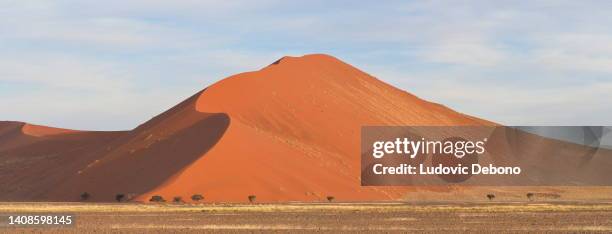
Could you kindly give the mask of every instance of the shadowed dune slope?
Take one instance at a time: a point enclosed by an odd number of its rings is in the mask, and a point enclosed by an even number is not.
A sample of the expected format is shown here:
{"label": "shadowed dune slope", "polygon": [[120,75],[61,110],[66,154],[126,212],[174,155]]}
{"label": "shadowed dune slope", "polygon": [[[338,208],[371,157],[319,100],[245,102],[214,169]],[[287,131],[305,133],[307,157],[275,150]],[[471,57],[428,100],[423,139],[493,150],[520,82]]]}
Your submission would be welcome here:
{"label": "shadowed dune slope", "polygon": [[54,190],[57,186],[75,175],[78,170],[97,158],[101,149],[125,132],[85,132],[53,128],[17,122],[0,122],[0,199],[4,201],[33,201],[46,200],[47,193]]}
{"label": "shadowed dune slope", "polygon": [[226,130],[230,120],[227,115],[220,113],[203,113],[195,111],[195,101],[199,94],[197,94],[180,104],[133,130],[116,139],[112,144],[107,145],[94,161],[83,167],[61,185],[48,193],[46,199],[53,200],[72,200],[79,199],[78,195],[84,192],[91,194],[90,201],[106,201],[113,200],[117,194],[123,194],[126,199],[132,199],[141,194],[154,189],[201,157],[205,157],[207,152],[216,144]]}

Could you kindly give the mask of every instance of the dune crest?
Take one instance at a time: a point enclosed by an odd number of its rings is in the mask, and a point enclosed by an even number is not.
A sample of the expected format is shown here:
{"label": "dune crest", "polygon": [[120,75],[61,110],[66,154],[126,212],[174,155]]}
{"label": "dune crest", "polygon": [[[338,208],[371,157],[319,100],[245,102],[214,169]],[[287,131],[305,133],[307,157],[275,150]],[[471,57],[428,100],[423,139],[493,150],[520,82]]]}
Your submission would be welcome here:
{"label": "dune crest", "polygon": [[44,126],[25,123],[22,127],[22,132],[27,135],[39,137],[55,135],[69,133],[74,133],[79,131],[75,130],[57,128]]}

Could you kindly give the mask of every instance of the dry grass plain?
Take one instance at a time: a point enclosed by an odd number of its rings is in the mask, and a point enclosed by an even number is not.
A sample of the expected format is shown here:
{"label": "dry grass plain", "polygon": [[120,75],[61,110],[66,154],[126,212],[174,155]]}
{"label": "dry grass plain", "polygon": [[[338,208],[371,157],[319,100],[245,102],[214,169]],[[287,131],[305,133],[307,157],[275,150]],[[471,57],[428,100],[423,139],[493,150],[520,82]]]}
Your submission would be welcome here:
{"label": "dry grass plain", "polygon": [[198,205],[178,204],[100,203],[0,203],[0,217],[9,214],[76,214],[76,225],[71,227],[57,228],[28,228],[0,227],[0,232],[38,233],[43,231],[54,233],[121,233],[134,232],[141,233],[190,232],[194,233],[209,232],[304,232],[319,231],[336,233],[341,232],[361,232],[368,231],[391,232],[437,232],[444,231],[467,232],[479,231],[496,232],[612,232],[612,203],[601,202],[595,203],[567,202],[538,203],[514,202],[492,202],[476,203],[445,203],[324,203],[256,204],[202,204]]}

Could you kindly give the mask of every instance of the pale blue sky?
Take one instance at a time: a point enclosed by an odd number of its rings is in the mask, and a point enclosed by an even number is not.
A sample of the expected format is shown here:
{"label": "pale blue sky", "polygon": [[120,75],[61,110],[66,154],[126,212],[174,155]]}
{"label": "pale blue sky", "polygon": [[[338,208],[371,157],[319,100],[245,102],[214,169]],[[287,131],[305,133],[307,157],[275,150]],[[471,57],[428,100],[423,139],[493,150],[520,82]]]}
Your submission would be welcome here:
{"label": "pale blue sky", "polygon": [[158,114],[212,83],[235,73],[258,69],[285,55],[297,55],[327,52],[387,82],[423,98],[443,104],[462,112],[510,125],[612,125],[612,1],[379,1],[368,3],[353,1],[167,1],[148,0],[125,1],[44,1],[0,0],[0,120],[16,120],[69,128],[103,130],[130,129]]}

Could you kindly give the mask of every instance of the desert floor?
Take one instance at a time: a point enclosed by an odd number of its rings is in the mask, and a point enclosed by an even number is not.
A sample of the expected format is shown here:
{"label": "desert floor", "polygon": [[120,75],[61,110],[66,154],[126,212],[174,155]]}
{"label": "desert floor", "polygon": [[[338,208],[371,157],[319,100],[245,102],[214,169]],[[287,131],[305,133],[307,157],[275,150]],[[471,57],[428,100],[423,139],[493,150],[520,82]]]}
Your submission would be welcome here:
{"label": "desert floor", "polygon": [[51,227],[24,228],[20,227],[7,227],[5,220],[0,221],[0,233],[9,232],[62,232],[79,233],[99,232],[109,233],[133,232],[144,233],[171,232],[295,232],[324,231],[333,233],[341,231],[426,232],[452,231],[465,232],[475,231],[508,232],[530,231],[537,232],[612,232],[612,203],[604,202],[591,203],[575,202],[528,202],[514,203],[494,202],[470,203],[459,202],[447,203],[330,203],[304,204],[300,203],[280,204],[206,204],[190,205],[186,204],[90,203],[0,203],[0,217],[6,219],[7,215],[30,214],[74,214],[76,225],[61,228]]}

